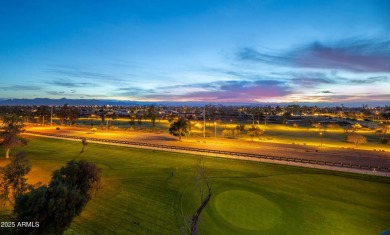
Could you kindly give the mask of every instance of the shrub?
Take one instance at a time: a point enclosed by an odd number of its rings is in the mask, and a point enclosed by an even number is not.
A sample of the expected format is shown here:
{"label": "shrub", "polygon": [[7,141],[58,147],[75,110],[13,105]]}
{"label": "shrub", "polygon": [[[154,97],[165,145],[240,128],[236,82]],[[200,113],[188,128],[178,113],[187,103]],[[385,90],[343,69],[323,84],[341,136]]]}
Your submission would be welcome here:
{"label": "shrub", "polygon": [[91,132],[96,132],[97,130],[97,128],[91,128]]}
{"label": "shrub", "polygon": [[26,221],[32,221],[40,223],[38,227],[20,228],[20,234],[63,234],[65,230],[69,227],[75,216],[80,215],[82,211],[98,189],[100,185],[100,175],[101,169],[94,164],[84,160],[74,161],[67,162],[67,165],[58,170],[54,171],[49,185],[40,187],[18,197],[15,204],[14,211],[17,222]]}

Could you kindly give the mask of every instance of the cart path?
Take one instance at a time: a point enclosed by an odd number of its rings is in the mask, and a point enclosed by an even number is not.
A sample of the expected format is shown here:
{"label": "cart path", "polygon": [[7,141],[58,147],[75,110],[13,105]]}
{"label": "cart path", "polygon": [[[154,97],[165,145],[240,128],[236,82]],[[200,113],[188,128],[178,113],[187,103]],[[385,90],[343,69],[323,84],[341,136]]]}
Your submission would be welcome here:
{"label": "cart path", "polygon": [[[76,136],[81,137],[112,140],[133,142],[160,145],[188,148],[234,152],[241,153],[284,157],[287,158],[296,158],[317,161],[332,162],[336,162],[348,164],[363,165],[378,168],[390,168],[390,154],[387,152],[378,152],[366,150],[328,148],[324,147],[297,145],[270,143],[254,142],[238,140],[233,140],[217,139],[216,141],[212,138],[183,138],[182,143],[168,134],[156,134],[132,132],[105,132],[91,133],[87,130],[79,128],[65,128],[61,127],[61,130],[57,131],[52,128],[29,128],[29,131],[38,132],[43,135],[48,134],[53,135]],[[285,164],[278,161],[271,162]],[[163,149],[167,151],[173,151],[168,149]],[[348,168],[346,172],[351,172]],[[288,165],[294,165],[289,162]],[[199,152],[194,153],[199,154]]]}

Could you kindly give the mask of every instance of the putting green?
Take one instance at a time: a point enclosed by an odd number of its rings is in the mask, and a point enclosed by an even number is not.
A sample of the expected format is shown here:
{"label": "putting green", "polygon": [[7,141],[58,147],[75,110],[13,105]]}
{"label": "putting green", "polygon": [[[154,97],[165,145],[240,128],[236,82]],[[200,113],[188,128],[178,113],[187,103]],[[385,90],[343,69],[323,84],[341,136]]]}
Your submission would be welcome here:
{"label": "putting green", "polygon": [[243,229],[259,231],[267,230],[275,226],[280,220],[281,211],[277,205],[263,197],[257,194],[242,190],[228,190],[230,191],[225,191],[217,195],[213,201],[215,207],[220,216],[227,222],[236,227]]}

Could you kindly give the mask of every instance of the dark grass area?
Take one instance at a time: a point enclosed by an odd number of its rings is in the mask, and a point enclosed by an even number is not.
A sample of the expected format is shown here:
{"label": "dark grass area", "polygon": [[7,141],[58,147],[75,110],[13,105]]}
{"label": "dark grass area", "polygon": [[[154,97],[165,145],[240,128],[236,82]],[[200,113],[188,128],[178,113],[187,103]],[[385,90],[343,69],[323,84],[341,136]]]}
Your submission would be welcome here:
{"label": "dark grass area", "polygon": [[[200,216],[199,228],[201,234],[363,234],[377,234],[390,227],[390,182],[389,178],[352,174],[236,160],[206,157],[206,171],[213,186],[211,200]],[[81,142],[67,141],[33,137],[26,149],[32,165],[32,171],[29,177],[30,182],[34,183],[38,181],[48,182],[51,172],[72,159],[86,159],[97,164],[103,169],[102,180],[102,188],[80,216],[75,219],[65,234],[176,234],[187,232],[191,217],[201,203],[196,182],[196,166],[199,157],[194,155],[91,144],[86,147],[84,154],[79,154],[82,147]],[[9,209],[2,207],[0,211],[1,220],[6,222]],[[1,159],[0,164],[6,164],[7,160]],[[5,154],[2,148],[0,154]],[[252,210],[244,208],[256,208]]]}

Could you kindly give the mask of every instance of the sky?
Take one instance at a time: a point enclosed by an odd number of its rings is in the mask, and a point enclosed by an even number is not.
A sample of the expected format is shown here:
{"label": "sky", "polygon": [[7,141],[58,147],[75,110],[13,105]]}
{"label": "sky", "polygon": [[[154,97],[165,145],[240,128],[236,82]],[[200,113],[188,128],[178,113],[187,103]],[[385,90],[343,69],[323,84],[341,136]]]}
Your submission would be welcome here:
{"label": "sky", "polygon": [[390,0],[309,0],[305,1],[267,0],[194,0],[160,1],[156,0],[100,1],[96,0],[74,1],[45,1],[41,0],[27,1],[1,0],[0,5],[0,99],[31,98],[104,99],[160,102],[165,101],[219,103],[245,103],[252,104],[274,102],[301,102],[345,104],[351,103],[390,104]]}

